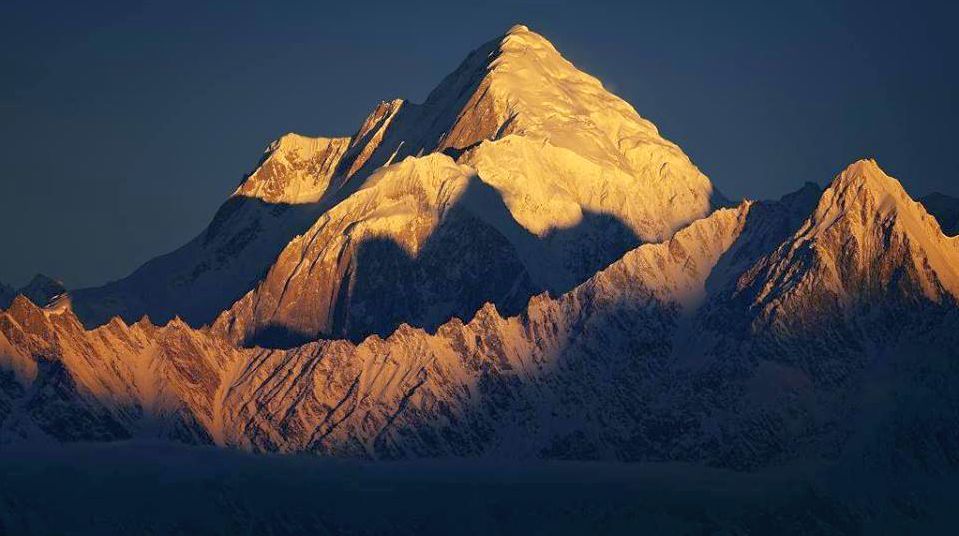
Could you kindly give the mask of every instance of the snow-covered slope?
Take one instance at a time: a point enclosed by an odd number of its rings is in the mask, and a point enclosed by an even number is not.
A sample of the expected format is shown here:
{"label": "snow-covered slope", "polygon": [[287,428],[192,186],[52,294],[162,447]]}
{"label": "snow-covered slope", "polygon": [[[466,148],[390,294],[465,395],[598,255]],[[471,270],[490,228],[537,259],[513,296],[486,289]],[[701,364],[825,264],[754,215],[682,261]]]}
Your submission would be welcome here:
{"label": "snow-covered slope", "polygon": [[[959,319],[950,267],[959,266],[959,252],[922,208],[871,161],[850,165],[823,193],[812,184],[778,202],[746,202],[697,220],[663,243],[641,245],[562,296],[536,295],[519,315],[504,317],[488,303],[468,322],[451,319],[431,334],[405,324],[385,339],[317,341],[287,350],[236,349],[211,331],[197,331],[177,320],[159,328],[145,321],[132,326],[116,321],[93,331],[83,330],[68,308],[39,310],[20,297],[0,319],[0,355],[4,356],[3,440],[44,435],[63,440],[160,435],[260,451],[301,451],[376,459],[446,456],[682,461],[748,469],[804,460],[853,460],[884,471],[955,471],[959,423]],[[432,156],[455,176],[458,164]]]}
{"label": "snow-covered slope", "polygon": [[687,223],[708,214],[721,200],[707,179],[674,144],[667,141],[629,105],[605,90],[598,80],[574,68],[547,40],[523,26],[515,26],[504,36],[479,47],[418,106],[401,100],[383,103],[362,126],[343,159],[343,167],[352,173],[326,198],[332,205],[308,232],[289,243],[262,283],[217,320],[217,330],[239,343],[287,346],[322,336],[344,336],[358,341],[372,332],[386,336],[402,322],[433,329],[454,315],[466,319],[487,300],[510,314],[519,311],[531,295],[540,291],[565,292],[643,241],[660,241]]}
{"label": "snow-covered slope", "polygon": [[8,310],[0,315],[0,408],[0,442],[26,438],[53,438],[64,441],[120,439],[140,434],[197,442],[209,441],[214,396],[226,364],[235,360],[236,351],[229,345],[194,330],[177,318],[164,326],[155,326],[145,319],[130,326],[115,318],[103,326],[87,332],[68,306],[55,310],[38,308],[22,296],[18,296]]}
{"label": "snow-covered slope", "polygon": [[165,322],[177,316],[196,326],[212,321],[217,315],[248,291],[261,279],[278,254],[294,236],[309,228],[322,212],[322,206],[314,201],[322,194],[345,147],[346,139],[305,138],[290,133],[270,145],[257,167],[219,209],[207,228],[185,246],[148,262],[127,277],[100,287],[71,291],[70,299],[76,313],[88,327],[102,325],[117,315],[131,323],[146,315],[158,321]]}
{"label": "snow-covered slope", "polygon": [[149,262],[124,280],[72,293],[72,306],[87,326],[100,325],[117,313],[130,323],[145,314],[163,322],[178,315],[194,326],[208,323],[256,285],[257,289],[217,322],[236,342],[281,344],[332,335],[358,339],[370,333],[386,334],[402,321],[432,328],[454,315],[467,316],[486,300],[516,312],[535,291],[565,292],[643,241],[659,241],[724,202],[707,179],[673,143],[667,141],[627,103],[605,90],[599,81],[575,68],[543,37],[520,25],[477,49],[419,105],[396,99],[379,104],[351,138],[309,138],[289,133],[272,144],[256,170],[247,177],[201,235],[181,249]]}
{"label": "snow-covered slope", "polygon": [[[548,41],[522,25],[473,51],[420,105],[398,100],[380,103],[350,139],[285,136],[273,143],[202,234],[178,251],[152,261],[124,280],[58,297],[42,308],[20,295],[0,315],[0,444],[36,439],[66,441],[159,437],[269,452],[301,451],[373,459],[450,456],[679,461],[749,469],[809,460],[850,461],[890,472],[959,470],[959,238],[947,236],[933,217],[873,161],[855,162],[822,191],[812,183],[780,200],[726,207],[703,174],[635,110],[565,60]],[[54,294],[40,280],[31,298],[46,304]]]}
{"label": "snow-covered slope", "polygon": [[239,196],[256,198],[270,204],[293,204],[314,203],[320,200],[327,191],[331,180],[350,142],[350,138],[312,138],[290,133],[272,143],[266,150],[267,156],[261,165],[241,183],[234,195]]}
{"label": "snow-covered slope", "polygon": [[844,170],[825,192],[813,214],[792,238],[748,272],[740,282],[741,292],[753,302],[751,306],[770,330],[785,324],[803,324],[807,329],[819,323],[828,323],[833,316],[853,312],[874,316],[883,312],[876,308],[877,296],[896,296],[905,310],[925,301],[935,304],[954,303],[959,295],[959,240],[944,236],[935,218],[928,214],[922,205],[912,200],[898,181],[888,176],[871,160],[861,160]]}
{"label": "snow-covered slope", "polygon": [[[569,358],[576,363],[598,350],[599,339],[576,336],[585,330],[618,338],[629,335],[617,348],[658,339],[680,306],[699,293],[712,265],[736,235],[749,205],[737,209],[724,209],[680,232],[669,244],[643,246],[558,301],[538,295],[522,318],[503,319],[489,304],[468,325],[456,320],[442,326],[435,337],[405,325],[386,340],[374,336],[357,346],[345,341],[311,343],[293,350],[237,350],[213,335],[193,330],[177,319],[160,328],[144,321],[128,326],[117,319],[92,331],[85,331],[67,306],[58,311],[38,309],[22,296],[0,318],[0,340],[13,377],[8,414],[3,423],[7,441],[17,437],[50,436],[60,440],[99,439],[144,433],[272,450],[320,450],[364,456],[484,452],[494,437],[472,437],[476,426],[496,430],[495,407],[505,403],[495,392],[523,397],[569,387],[554,378],[551,369]],[[416,443],[397,445],[393,432],[434,416],[431,409],[399,414],[417,389],[416,409],[422,396],[442,403],[450,413],[428,427],[461,418],[463,426],[449,431],[460,439],[443,441],[429,449]],[[606,347],[607,359],[589,363],[590,372],[575,388],[593,389],[604,368],[622,364],[629,354]],[[557,401],[556,411],[584,411]],[[480,406],[491,406],[479,412],[472,410],[472,396]],[[596,399],[588,407],[598,409],[606,400]],[[536,400],[537,411],[547,411],[541,400]],[[507,403],[501,411],[520,410]]]}

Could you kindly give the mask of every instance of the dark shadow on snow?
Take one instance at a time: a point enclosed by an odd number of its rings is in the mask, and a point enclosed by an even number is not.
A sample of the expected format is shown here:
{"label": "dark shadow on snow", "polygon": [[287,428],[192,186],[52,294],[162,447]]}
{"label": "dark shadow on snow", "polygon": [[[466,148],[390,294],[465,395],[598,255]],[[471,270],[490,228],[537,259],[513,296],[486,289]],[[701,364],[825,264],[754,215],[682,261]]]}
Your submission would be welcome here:
{"label": "dark shadow on snow", "polygon": [[484,303],[493,303],[502,314],[515,315],[524,309],[530,297],[545,290],[557,296],[578,285],[640,243],[639,238],[623,223],[613,216],[586,212],[578,225],[571,228],[554,230],[542,237],[532,234],[515,221],[499,193],[474,175],[455,205],[449,208],[416,255],[412,255],[392,239],[380,237],[366,239],[348,253],[353,257],[338,289],[332,308],[332,329],[327,333],[302,333],[277,323],[264,326],[247,338],[245,344],[277,348],[295,346],[317,338],[347,338],[357,342],[372,334],[387,337],[403,322],[432,331],[455,316],[467,322]]}

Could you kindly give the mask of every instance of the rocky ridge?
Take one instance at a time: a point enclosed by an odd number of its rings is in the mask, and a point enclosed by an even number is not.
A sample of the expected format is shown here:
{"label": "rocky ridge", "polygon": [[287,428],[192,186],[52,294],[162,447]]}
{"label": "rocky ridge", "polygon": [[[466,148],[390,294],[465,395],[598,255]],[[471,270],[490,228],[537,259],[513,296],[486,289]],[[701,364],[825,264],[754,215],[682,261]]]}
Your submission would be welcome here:
{"label": "rocky ridge", "polygon": [[959,397],[955,373],[957,312],[954,266],[959,266],[959,252],[922,208],[870,160],[847,167],[821,195],[812,184],[777,202],[745,202],[696,221],[663,243],[641,245],[562,296],[536,295],[519,315],[504,317],[488,303],[468,322],[453,318],[431,333],[403,324],[385,339],[374,335],[357,344],[341,340],[316,341],[287,350],[238,349],[211,331],[197,331],[178,319],[158,327],[146,320],[130,325],[117,320],[89,332],[66,308],[41,310],[22,297],[0,316],[0,355],[4,357],[0,406],[4,442],[40,436],[62,441],[156,435],[267,452],[307,451],[332,455],[378,459],[446,456],[689,461],[742,469],[809,459],[856,459],[891,470],[916,467],[936,471],[955,466]]}

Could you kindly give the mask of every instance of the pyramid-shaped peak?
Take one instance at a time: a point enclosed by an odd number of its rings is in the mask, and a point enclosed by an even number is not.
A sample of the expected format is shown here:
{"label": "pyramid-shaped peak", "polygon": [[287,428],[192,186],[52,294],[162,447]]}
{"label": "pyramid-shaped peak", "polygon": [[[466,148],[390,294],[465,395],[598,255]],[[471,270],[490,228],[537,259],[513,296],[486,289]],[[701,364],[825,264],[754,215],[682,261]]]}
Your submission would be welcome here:
{"label": "pyramid-shaped peak", "polygon": [[814,301],[821,289],[848,303],[894,289],[911,299],[923,296],[939,304],[947,293],[955,300],[959,294],[959,242],[943,235],[936,220],[918,203],[909,196],[899,181],[885,173],[874,159],[864,159],[855,162],[842,171],[823,192],[815,209],[793,237],[760,264],[763,282],[754,288],[761,288],[757,299],[764,302],[771,296],[792,294],[800,309],[810,307],[803,295]]}
{"label": "pyramid-shaped peak", "polygon": [[[804,239],[829,236],[839,233],[844,236],[852,235],[862,240],[864,236],[899,234],[907,235],[914,244],[929,244],[938,243],[941,233],[937,222],[920,204],[911,198],[899,181],[885,173],[874,159],[863,159],[853,163],[843,170],[823,192],[817,206],[800,235]],[[947,245],[947,249],[955,249],[954,245]]]}
{"label": "pyramid-shaped peak", "polygon": [[881,191],[886,193],[901,194],[905,195],[905,191],[900,182],[887,174],[874,159],[860,159],[850,165],[839,174],[831,187],[844,189],[852,187],[857,188],[866,188],[873,191]]}
{"label": "pyramid-shaped peak", "polygon": [[[598,79],[582,71],[569,61],[545,38],[523,25],[514,25],[503,35],[486,43],[475,50],[427,97],[425,108],[435,115],[423,121],[432,127],[439,127],[422,138],[429,140],[441,139],[440,149],[468,147],[484,139],[494,139],[514,133],[549,140],[553,144],[580,152],[596,149],[618,152],[621,148],[634,146],[641,139],[665,145],[654,125],[640,117],[633,107],[604,88]],[[415,145],[405,145],[404,150],[414,150]]]}
{"label": "pyramid-shaped peak", "polygon": [[33,277],[29,283],[17,292],[29,298],[35,304],[42,307],[48,305],[55,298],[66,292],[66,288],[61,281],[39,273]]}
{"label": "pyramid-shaped peak", "polygon": [[581,71],[565,58],[547,38],[531,30],[526,25],[516,24],[504,33],[483,44],[471,52],[458,68],[441,83],[427,99],[428,102],[451,93],[459,95],[460,91],[474,89],[492,81],[498,82],[515,77],[520,77],[527,83],[522,87],[510,87],[512,92],[533,91],[539,87],[560,85],[572,81],[593,86],[601,85],[595,78]]}
{"label": "pyramid-shaped peak", "polygon": [[13,300],[6,312],[15,320],[22,325],[26,325],[31,322],[37,321],[43,317],[42,310],[36,304],[23,294],[18,294]]}
{"label": "pyramid-shaped peak", "polygon": [[904,210],[914,211],[918,205],[909,195],[899,181],[885,173],[874,159],[863,159],[855,162],[842,171],[825,191],[821,203],[845,210],[861,207],[867,211],[887,215]]}
{"label": "pyramid-shaped peak", "polygon": [[36,273],[28,284],[27,287],[44,285],[55,286],[63,287],[63,283],[60,281],[51,277],[41,273]]}
{"label": "pyramid-shaped peak", "polygon": [[885,172],[881,168],[876,160],[872,158],[862,158],[852,163],[844,170],[844,174],[850,174],[876,176],[885,176]]}
{"label": "pyramid-shaped peak", "polygon": [[[847,240],[852,237],[860,249],[860,258],[877,258],[890,255],[889,243],[900,243],[900,254],[915,260],[916,270],[925,275],[917,276],[924,293],[932,299],[938,295],[937,284],[959,297],[959,271],[955,268],[959,255],[959,244],[943,235],[937,221],[917,202],[911,198],[899,181],[885,173],[874,159],[862,159],[847,167],[823,193],[818,206],[803,234],[807,238],[815,238],[826,244],[838,255],[846,248]],[[928,266],[937,277],[938,284],[929,279],[922,266]]]}
{"label": "pyramid-shaped peak", "polygon": [[511,27],[506,33],[500,41],[500,50],[511,49],[521,49],[521,47],[537,46],[546,47],[555,52],[555,47],[543,36],[531,30],[526,25],[518,24]]}
{"label": "pyramid-shaped peak", "polygon": [[533,31],[524,26],[519,25],[512,28],[500,38],[488,44],[492,46],[493,50],[489,55],[489,68],[494,71],[505,65],[510,65],[524,71],[530,70],[542,74],[547,73],[550,83],[567,78],[577,78],[584,75],[591,82],[595,81],[598,85],[598,80],[580,70],[562,55],[549,39],[540,34]]}

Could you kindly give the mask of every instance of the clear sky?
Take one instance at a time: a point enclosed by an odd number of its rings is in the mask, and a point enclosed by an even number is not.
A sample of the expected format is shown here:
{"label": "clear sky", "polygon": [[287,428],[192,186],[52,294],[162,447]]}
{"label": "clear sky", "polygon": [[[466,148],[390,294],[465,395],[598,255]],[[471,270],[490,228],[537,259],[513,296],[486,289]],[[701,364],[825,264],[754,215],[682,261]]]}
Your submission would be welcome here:
{"label": "clear sky", "polygon": [[956,22],[959,9],[944,2],[844,3],[834,1],[780,2],[568,2],[547,0],[524,2],[223,2],[61,2],[5,0],[0,5],[0,230],[0,281],[20,286],[35,272],[44,272],[75,288],[119,278],[153,256],[174,249],[199,233],[271,139],[291,130],[310,135],[349,135],[379,100],[401,97],[419,101],[474,48],[520,21],[548,38],[573,63],[599,78],[676,142],[728,197],[775,198],[809,180],[825,184],[848,163],[860,157],[874,157],[916,197],[935,190],[959,195],[959,182],[954,164],[959,87]]}

